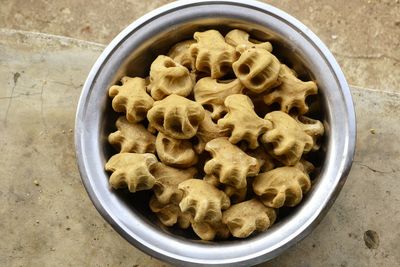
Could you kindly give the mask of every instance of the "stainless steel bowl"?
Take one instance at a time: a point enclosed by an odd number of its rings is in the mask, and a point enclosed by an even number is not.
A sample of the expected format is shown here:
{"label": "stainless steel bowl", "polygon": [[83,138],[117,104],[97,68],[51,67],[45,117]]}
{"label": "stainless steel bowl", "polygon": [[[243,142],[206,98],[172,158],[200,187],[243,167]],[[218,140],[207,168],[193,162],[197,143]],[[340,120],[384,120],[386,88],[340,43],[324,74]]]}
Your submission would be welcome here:
{"label": "stainless steel bowl", "polygon": [[[94,65],[85,83],[77,109],[75,132],[76,151],[80,173],[87,191],[96,208],[115,230],[131,243],[143,251],[155,257],[175,264],[190,265],[216,265],[247,266],[271,259],[310,233],[327,212],[341,189],[351,166],[355,147],[356,126],[354,109],[348,85],[340,68],[332,55],[324,44],[304,25],[289,15],[274,7],[255,1],[222,0],[216,1],[193,1],[178,1],[155,10],[140,18],[125,29],[110,43]],[[299,206],[267,231],[244,240],[234,240],[222,242],[209,242],[199,241],[179,230],[162,227],[148,208],[148,193],[129,194],[124,191],[111,190],[108,184],[108,175],[104,170],[104,164],[113,153],[107,142],[107,136],[112,130],[116,115],[111,109],[110,100],[107,95],[107,89],[125,75],[134,76],[145,76],[153,59],[158,55],[165,53],[171,45],[179,41],[190,38],[195,31],[202,31],[213,27],[225,33],[230,29],[239,28],[246,30],[255,38],[271,41],[279,58],[295,69],[302,77],[315,79],[319,86],[321,108],[318,113],[327,129],[320,156],[321,167],[312,189]]]}

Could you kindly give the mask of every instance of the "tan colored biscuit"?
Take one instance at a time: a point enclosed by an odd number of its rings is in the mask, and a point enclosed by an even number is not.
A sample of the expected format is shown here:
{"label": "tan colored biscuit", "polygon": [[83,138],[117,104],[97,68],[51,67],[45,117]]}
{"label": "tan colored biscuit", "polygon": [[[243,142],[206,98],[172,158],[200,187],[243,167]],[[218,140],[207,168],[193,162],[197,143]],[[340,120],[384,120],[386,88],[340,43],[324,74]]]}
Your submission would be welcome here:
{"label": "tan colored biscuit", "polygon": [[105,166],[106,171],[112,172],[109,181],[111,186],[115,189],[126,187],[128,188],[130,192],[134,192],[142,190],[148,190],[152,188],[156,181],[154,177],[151,173],[157,162],[157,159],[154,154],[146,153],[147,154],[129,153],[120,153],[111,157]]}
{"label": "tan colored biscuit", "polygon": [[280,167],[265,173],[261,173],[254,179],[253,186],[254,193],[261,197],[260,198],[264,205],[273,208],[279,208],[283,206],[293,207],[297,205],[301,202],[303,195],[309,191],[311,184],[309,177],[299,169],[295,167]]}
{"label": "tan colored biscuit", "polygon": [[156,59],[152,64],[150,70],[150,83],[148,87],[154,100],[161,100],[168,96],[172,94],[179,95],[185,97],[191,93],[195,83],[194,77],[190,73],[188,69],[166,56],[160,55]]}
{"label": "tan colored biscuit", "polygon": [[209,77],[207,77],[199,80],[194,88],[194,97],[196,101],[201,104],[205,107],[209,106],[212,112],[211,117],[213,120],[217,120],[223,117],[228,110],[225,106],[224,102],[227,97],[234,94],[241,94],[244,88],[244,87],[238,79],[223,81],[216,80]]}
{"label": "tan colored biscuit", "polygon": [[238,60],[232,64],[233,69],[236,76],[246,88],[255,93],[261,93],[268,90],[277,85],[280,68],[281,65],[278,59],[272,54],[266,50],[261,48],[249,48],[243,52]]}
{"label": "tan colored biscuit", "polygon": [[303,172],[308,175],[314,171],[315,169],[314,165],[310,162],[306,160],[302,159],[300,159],[300,161],[293,166],[297,168]]}
{"label": "tan colored biscuit", "polygon": [[219,137],[228,137],[229,135],[229,130],[227,129],[223,129],[211,120],[211,114],[207,109],[205,112],[205,116],[204,120],[200,123],[196,136],[198,141],[194,148],[197,153],[200,154],[203,152],[207,143],[212,140]]}
{"label": "tan colored biscuit", "polygon": [[177,43],[173,46],[169,51],[167,55],[171,58],[176,62],[182,65],[191,70],[195,70],[195,61],[193,57],[191,56],[190,51],[190,46],[197,42],[194,40],[188,40]]}
{"label": "tan colored biscuit", "polygon": [[265,148],[261,146],[253,150],[250,149],[245,151],[248,155],[257,159],[259,163],[260,167],[260,172],[265,172],[274,169],[275,165],[273,158],[267,153]]}
{"label": "tan colored biscuit", "polygon": [[226,43],[224,38],[218,31],[214,30],[210,30],[203,32],[196,32],[194,35],[194,39],[198,42],[191,45],[190,48],[190,52],[193,58],[195,58],[195,66],[197,70],[210,74],[211,78],[216,79],[221,78],[231,70],[232,63],[236,61],[238,56],[236,51],[234,47]]}
{"label": "tan colored biscuit", "polygon": [[110,144],[111,144],[122,153],[124,152],[141,153],[155,153],[155,145],[156,137],[146,130],[146,129],[142,124],[138,123],[131,123],[127,121],[125,117],[122,116],[117,119],[116,123],[117,131],[112,133],[108,136],[108,140]]}
{"label": "tan colored biscuit", "polygon": [[229,197],[232,204],[241,202],[245,200],[247,193],[248,188],[246,187],[238,189],[232,186],[220,183],[218,178],[214,175],[210,174],[209,176],[208,174],[204,176],[203,180],[208,183],[214,186],[223,191]]}
{"label": "tan colored biscuit", "polygon": [[162,224],[166,226],[170,227],[176,224],[181,228],[184,229],[188,228],[191,224],[191,217],[189,213],[182,213],[178,205],[174,203],[169,203],[171,204],[164,205],[159,202],[155,196],[152,196],[149,203],[150,208],[156,215]]}
{"label": "tan colored biscuit", "polygon": [[306,133],[310,136],[311,136],[313,140],[312,151],[316,151],[319,150],[320,146],[320,142],[319,142],[321,138],[324,134],[324,127],[322,123],[318,120],[312,119],[308,117],[304,116],[296,116],[295,119],[300,126],[303,130]]}
{"label": "tan colored biscuit", "polygon": [[192,228],[193,230],[196,234],[198,236],[203,240],[207,241],[211,241],[217,238],[218,239],[225,239],[229,238],[230,234],[229,230],[226,225],[222,224],[222,222],[220,221],[215,223],[200,222],[196,223],[197,222],[192,222]]}
{"label": "tan colored biscuit", "polygon": [[213,174],[218,177],[220,182],[226,184],[230,185],[238,189],[246,187],[247,182],[245,177],[251,176],[255,176],[259,173],[260,166],[258,162],[255,158],[249,156],[236,146],[230,143],[227,138],[221,137],[222,138],[217,138],[207,143],[205,150],[209,152],[212,156],[212,159],[207,162],[204,167],[205,173],[209,175]]}
{"label": "tan colored biscuit", "polygon": [[255,113],[253,104],[248,96],[239,94],[234,94],[236,95],[231,95],[226,98],[224,103],[228,110],[228,112],[224,118],[218,121],[218,125],[224,129],[228,129],[232,132],[229,140],[232,144],[236,144],[241,141],[247,141],[248,145],[250,149],[254,149],[259,146],[258,137],[267,131],[272,126],[270,122],[261,118]]}
{"label": "tan colored biscuit", "polygon": [[249,34],[247,32],[237,29],[235,29],[231,31],[225,36],[225,41],[229,44],[237,48],[237,50],[242,51],[243,51],[250,48],[261,48],[267,50],[268,52],[272,52],[272,46],[270,42],[261,42],[257,40],[253,39],[251,39]]}
{"label": "tan colored biscuit", "polygon": [[286,165],[293,166],[298,162],[303,154],[309,152],[313,145],[313,139],[309,135],[305,133],[295,119],[280,110],[266,114],[265,119],[270,121],[273,125],[271,130],[269,130],[261,136],[261,141],[265,144],[271,145],[273,148],[270,152],[272,156]]}
{"label": "tan colored biscuit", "polygon": [[189,140],[185,140],[175,139],[167,136],[160,131],[157,136],[156,143],[156,148],[157,154],[161,162],[169,166],[180,168],[187,168],[194,165],[198,162],[198,157],[193,148],[192,144]]}
{"label": "tan colored biscuit", "polygon": [[145,119],[148,111],[153,105],[154,101],[146,92],[146,83],[144,79],[137,77],[134,78],[126,77],[121,78],[122,86],[115,85],[110,87],[109,91],[109,95],[112,99],[113,97],[112,104],[113,109],[117,112],[125,112],[127,120],[132,123],[136,123],[141,121]]}
{"label": "tan colored biscuit", "polygon": [[153,168],[152,173],[156,180],[153,188],[154,194],[158,202],[162,205],[166,205],[172,203],[178,204],[181,200],[183,195],[182,191],[178,189],[178,185],[185,180],[192,179],[197,172],[196,168],[182,169],[177,169],[166,165],[162,163],[156,163],[155,167]]}
{"label": "tan colored biscuit", "polygon": [[182,212],[189,212],[192,216],[194,222],[204,222],[215,223],[221,220],[222,216],[221,210],[227,209],[230,205],[230,201],[228,197],[225,193],[219,190],[215,187],[202,180],[198,179],[189,179],[179,184],[178,188],[183,191],[183,197],[179,205]]}
{"label": "tan colored biscuit", "polygon": [[233,205],[229,208],[223,212],[223,217],[222,221],[229,229],[232,235],[238,238],[245,238],[249,236],[254,232],[260,232],[264,231],[268,228],[275,222],[276,218],[276,213],[274,209],[265,206],[258,200],[256,198]]}
{"label": "tan colored biscuit", "polygon": [[318,93],[318,89],[316,83],[312,81],[304,82],[300,80],[294,75],[293,71],[285,65],[282,65],[279,74],[278,80],[280,85],[275,88],[264,96],[264,101],[267,105],[271,105],[274,103],[280,104],[280,110],[286,113],[290,113],[295,107],[300,115],[307,113],[309,108],[306,102],[306,98],[310,95],[314,95]]}
{"label": "tan colored biscuit", "polygon": [[199,125],[204,118],[205,112],[203,108],[200,104],[180,96],[173,94],[160,101],[156,101],[153,106],[148,112],[147,117],[151,125],[159,131],[170,137],[178,139],[189,139],[195,136]]}

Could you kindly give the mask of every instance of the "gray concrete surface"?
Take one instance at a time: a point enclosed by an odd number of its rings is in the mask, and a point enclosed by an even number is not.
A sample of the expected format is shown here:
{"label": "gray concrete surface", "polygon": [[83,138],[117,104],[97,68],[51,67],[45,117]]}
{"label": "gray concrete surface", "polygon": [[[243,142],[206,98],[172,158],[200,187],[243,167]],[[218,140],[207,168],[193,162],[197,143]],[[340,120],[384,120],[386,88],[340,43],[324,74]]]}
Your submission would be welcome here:
{"label": "gray concrete surface", "polygon": [[[169,266],[138,251],[111,229],[93,207],[83,187],[75,162],[73,136],[75,109],[82,85],[92,65],[104,47],[96,44],[60,37],[9,30],[0,30],[0,204],[0,266]],[[358,127],[357,151],[354,165],[343,190],[330,212],[310,236],[274,260],[261,266],[400,266],[400,183],[399,176],[400,148],[399,141],[400,94],[360,88],[352,88],[357,113]]]}
{"label": "gray concrete surface", "polygon": [[[400,0],[299,0],[263,0],[282,9],[300,20],[318,35],[328,46],[335,55],[343,69],[350,84],[375,89],[400,92]],[[56,1],[42,0],[7,0],[0,3],[0,28],[6,28],[42,32],[71,37],[106,44],[127,25],[145,13],[172,0],[122,0],[76,1],[60,0]]]}

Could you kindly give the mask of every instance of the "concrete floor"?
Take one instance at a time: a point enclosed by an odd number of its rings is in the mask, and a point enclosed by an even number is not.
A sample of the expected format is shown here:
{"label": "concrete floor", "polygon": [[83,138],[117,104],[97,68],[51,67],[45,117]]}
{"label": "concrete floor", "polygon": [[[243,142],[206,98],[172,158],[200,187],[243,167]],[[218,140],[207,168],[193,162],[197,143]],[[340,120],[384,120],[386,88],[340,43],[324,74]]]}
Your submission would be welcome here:
{"label": "concrete floor", "polygon": [[[389,91],[400,91],[400,24],[400,0],[339,0],[335,1],[327,0],[264,0],[296,17],[305,24],[325,42],[337,58],[345,73],[350,84],[365,87]],[[48,33],[106,44],[127,25],[150,10],[173,1],[169,0],[122,0],[76,1],[60,0],[56,1],[44,0],[8,0],[2,2],[0,6],[0,28],[5,28]]]}
{"label": "concrete floor", "polygon": [[[92,43],[52,36],[0,29],[0,95],[0,204],[0,266],[169,266],[136,250],[109,227],[93,207],[82,185],[75,162],[73,143],[73,128],[76,103],[88,71],[105,46]],[[319,1],[306,1],[268,1],[300,19],[322,38],[336,55],[351,84],[376,89],[352,88],[358,117],[358,138],[355,162],[345,187],[328,215],[310,236],[271,262],[259,266],[400,266],[399,248],[400,244],[400,183],[398,177],[400,157],[400,148],[394,140],[399,140],[400,94],[400,1]],[[0,27],[52,33],[105,44],[127,24],[142,14],[168,1],[85,1],[86,5],[73,1],[30,1],[10,0],[0,5]],[[363,236],[370,230],[374,233],[372,240]]]}

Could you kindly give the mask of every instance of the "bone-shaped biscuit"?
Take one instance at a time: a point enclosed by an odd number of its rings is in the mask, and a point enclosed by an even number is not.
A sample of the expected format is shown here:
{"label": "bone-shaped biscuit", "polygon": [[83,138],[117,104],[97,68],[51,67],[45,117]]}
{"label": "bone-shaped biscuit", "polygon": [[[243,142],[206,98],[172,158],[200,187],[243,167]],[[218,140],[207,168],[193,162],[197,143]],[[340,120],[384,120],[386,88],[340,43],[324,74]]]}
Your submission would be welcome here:
{"label": "bone-shaped biscuit", "polygon": [[125,117],[122,116],[117,119],[116,123],[117,131],[112,133],[108,136],[108,140],[110,144],[111,144],[122,153],[124,152],[141,153],[155,153],[155,145],[156,137],[146,130],[146,129],[142,124],[138,123],[131,123],[127,121]]}
{"label": "bone-shaped biscuit", "polygon": [[171,58],[176,62],[182,65],[191,70],[195,70],[195,62],[193,57],[191,56],[190,51],[190,46],[197,42],[194,40],[188,40],[177,43],[173,46],[169,51],[167,55]]}
{"label": "bone-shaped biscuit", "polygon": [[310,136],[311,136],[313,140],[312,151],[316,151],[319,150],[320,146],[319,140],[324,134],[324,127],[322,123],[318,120],[312,119],[308,117],[304,116],[298,116],[294,118],[303,130],[306,133]]}
{"label": "bone-shaped biscuit", "polygon": [[147,117],[151,125],[159,131],[168,136],[178,139],[191,139],[196,133],[199,125],[204,118],[204,114],[205,112],[203,108],[200,104],[180,96],[174,94],[154,103],[153,107],[148,112]]}
{"label": "bone-shaped biscuit", "polygon": [[237,29],[235,29],[231,31],[225,36],[225,41],[229,44],[233,46],[238,50],[241,52],[247,49],[252,48],[261,48],[267,50],[268,52],[272,52],[272,46],[270,42],[261,42],[257,40],[253,39],[251,39],[249,34],[247,32]]}
{"label": "bone-shaped biscuit", "polygon": [[198,236],[203,240],[207,241],[211,241],[215,239],[225,239],[229,238],[230,234],[229,230],[226,225],[225,225],[220,221],[215,223],[200,222],[196,223],[197,222],[192,222],[192,228],[193,230],[196,234]]}
{"label": "bone-shaped biscuit", "polygon": [[240,238],[245,238],[249,236],[254,232],[260,232],[264,231],[268,228],[275,222],[276,218],[276,213],[274,209],[267,207],[257,199],[253,198],[253,199],[246,201],[233,205],[229,208],[223,212],[223,217],[222,221],[229,229],[233,236]]}
{"label": "bone-shaped biscuit", "polygon": [[180,228],[184,229],[188,228],[191,224],[191,217],[189,213],[182,213],[178,205],[174,203],[169,203],[171,204],[164,205],[159,202],[155,196],[152,196],[150,200],[149,205],[150,209],[154,212],[162,224],[169,227],[178,224]]}
{"label": "bone-shaped biscuit", "polygon": [[192,166],[197,163],[198,157],[193,148],[192,143],[188,140],[182,139],[184,140],[169,137],[161,132],[159,132],[156,139],[156,148],[157,154],[160,160],[165,164],[169,166],[180,168],[186,168]]}
{"label": "bone-shaped biscuit", "polygon": [[238,60],[232,64],[233,69],[236,76],[246,88],[255,93],[261,93],[271,88],[277,84],[278,76],[281,66],[280,62],[275,56],[266,50],[261,48],[249,48],[243,52]]}
{"label": "bone-shaped biscuit", "polygon": [[204,167],[205,173],[209,175],[213,174],[218,177],[220,182],[226,184],[230,185],[238,189],[246,187],[247,182],[245,177],[251,176],[255,176],[259,173],[260,166],[258,162],[255,158],[249,156],[236,146],[230,143],[227,138],[221,137],[208,142],[205,149],[207,151],[212,155],[212,159],[207,162]]}
{"label": "bone-shaped biscuit", "polygon": [[286,66],[282,64],[279,74],[278,80],[281,84],[270,92],[266,93],[264,97],[264,101],[267,105],[271,105],[274,103],[280,104],[280,110],[286,113],[290,113],[295,107],[300,115],[304,114],[310,109],[306,103],[306,98],[310,95],[314,95],[318,93],[318,89],[316,83],[312,81],[304,82],[297,78],[291,70]]}
{"label": "bone-shaped biscuit", "polygon": [[154,194],[158,202],[162,205],[166,205],[172,203],[178,204],[181,200],[183,195],[182,191],[178,189],[178,185],[185,180],[192,179],[197,172],[196,168],[182,169],[177,169],[166,165],[162,163],[157,163],[153,169],[152,173],[156,180],[153,188]]}
{"label": "bone-shaped biscuit", "polygon": [[226,43],[224,38],[218,31],[214,30],[210,30],[203,32],[196,32],[194,35],[194,39],[198,42],[191,45],[190,50],[191,55],[195,58],[195,66],[197,70],[210,74],[211,78],[217,79],[222,77],[226,74],[231,70],[232,63],[236,61],[238,56],[236,51],[234,47]]}
{"label": "bone-shaped biscuit", "polygon": [[232,186],[226,184],[220,183],[219,178],[214,175],[210,174],[212,175],[205,175],[203,179],[203,180],[212,185],[223,191],[230,199],[232,204],[241,202],[245,200],[248,188],[246,187],[238,189]]}
{"label": "bone-shaped biscuit", "polygon": [[112,187],[116,189],[125,187],[129,187],[128,188],[130,192],[134,192],[142,190],[148,190],[152,188],[156,180],[155,179],[151,172],[157,162],[157,159],[154,154],[146,153],[147,154],[129,153],[120,153],[111,157],[108,161],[105,166],[106,171],[112,172],[110,177],[109,182]]}
{"label": "bone-shaped biscuit", "polygon": [[213,120],[217,120],[221,118],[228,111],[224,104],[225,99],[229,96],[235,94],[241,94],[244,88],[244,87],[238,79],[231,80],[225,81],[221,81],[207,77],[199,80],[194,88],[194,97],[196,101],[206,107],[208,106],[212,111],[211,116]]}
{"label": "bone-shaped biscuit", "polygon": [[187,212],[191,214],[194,222],[205,222],[214,223],[220,221],[222,217],[222,213],[221,210],[227,209],[230,205],[230,201],[228,197],[225,193],[217,189],[217,188],[202,180],[196,179],[189,179],[179,184],[178,188],[183,191],[183,197],[179,205],[182,212]]}
{"label": "bone-shaped biscuit", "polygon": [[196,135],[198,143],[194,145],[194,147],[195,151],[199,154],[201,154],[204,150],[207,143],[212,140],[219,137],[228,137],[229,135],[229,129],[223,129],[215,123],[212,121],[211,114],[207,109],[205,112],[205,117],[198,127],[198,130]]}
{"label": "bone-shaped biscuit", "polygon": [[109,95],[112,99],[113,97],[112,104],[113,109],[117,112],[125,112],[127,120],[132,123],[136,123],[141,121],[146,118],[146,114],[151,107],[152,107],[154,102],[153,98],[148,95],[146,91],[146,83],[144,79],[137,77],[134,78],[126,77],[121,78],[122,86],[115,85],[110,87],[109,91]]}
{"label": "bone-shaped biscuit", "polygon": [[188,69],[166,56],[160,55],[156,59],[152,64],[150,70],[150,83],[148,87],[154,100],[160,100],[172,94],[179,95],[185,97],[189,95],[192,91],[195,82]]}
{"label": "bone-shaped biscuit", "polygon": [[266,133],[261,136],[261,141],[266,144],[270,145],[274,148],[270,152],[272,156],[286,165],[292,166],[298,162],[303,154],[309,152],[313,145],[313,141],[312,137],[305,133],[296,120],[287,114],[281,111],[274,111],[266,115],[264,118],[272,123],[272,129],[267,131]]}
{"label": "bone-shaped biscuit", "polygon": [[271,128],[271,123],[268,121],[258,117],[254,110],[254,106],[249,97],[245,95],[235,94],[236,95],[231,95],[226,98],[224,103],[228,110],[228,112],[223,119],[218,120],[218,125],[225,129],[229,129],[232,131],[229,140],[231,143],[235,144],[243,140],[248,142],[249,148],[254,149],[259,146],[258,137]]}
{"label": "bone-shaped biscuit", "polygon": [[293,207],[299,204],[303,197],[303,195],[309,191],[311,184],[309,177],[299,169],[295,167],[280,167],[264,173],[260,173],[254,180],[253,185],[253,190],[260,198],[264,205],[273,208],[279,208],[283,206]]}

